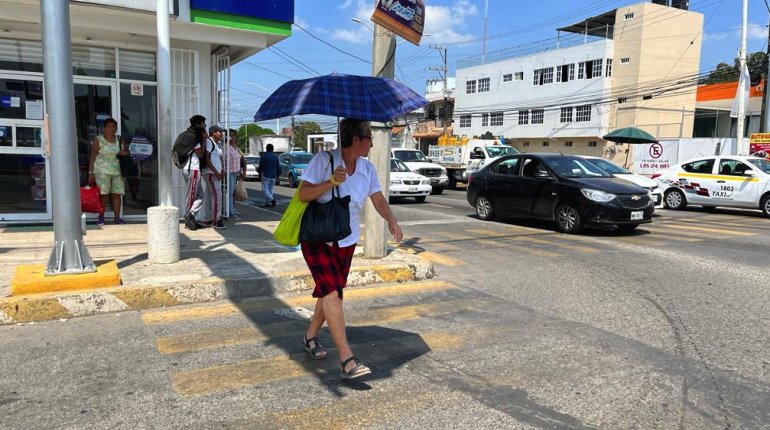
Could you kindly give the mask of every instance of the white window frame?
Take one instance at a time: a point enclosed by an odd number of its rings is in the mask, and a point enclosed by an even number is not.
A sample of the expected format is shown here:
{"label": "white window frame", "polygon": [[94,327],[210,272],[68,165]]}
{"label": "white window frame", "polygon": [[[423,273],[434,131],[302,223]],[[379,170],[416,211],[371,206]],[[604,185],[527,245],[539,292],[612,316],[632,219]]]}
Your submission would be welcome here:
{"label": "white window frame", "polygon": [[517,81],[522,81],[524,78],[524,73],[523,71],[521,72],[515,72],[514,75],[514,80]]}
{"label": "white window frame", "polygon": [[459,118],[459,127],[462,128],[470,128],[472,125],[471,115],[461,115]]}
{"label": "white window frame", "polygon": [[490,126],[503,126],[504,124],[504,116],[503,112],[494,112],[490,114]]}
{"label": "white window frame", "polygon": [[571,147],[573,146],[573,142],[571,141],[565,141],[564,144],[565,147]]}
{"label": "white window frame", "polygon": [[476,93],[477,86],[476,84],[476,80],[467,80],[466,83],[466,94],[472,94]]}
{"label": "white window frame", "polygon": [[478,93],[487,92],[491,91],[490,90],[490,78],[482,78],[478,80]]}
{"label": "white window frame", "polygon": [[507,83],[507,82],[511,82],[513,79],[513,74],[509,73],[507,74],[503,74],[502,78],[502,82]]}
{"label": "white window frame", "polygon": [[542,73],[542,69],[535,69],[533,75],[533,85],[537,86],[540,85],[540,78]]}
{"label": "white window frame", "polygon": [[605,77],[611,77],[612,73],[612,64],[613,60],[609,58],[607,58],[605,64]]}
{"label": "white window frame", "polygon": [[543,84],[549,84],[553,83],[554,74],[553,71],[553,67],[551,67],[543,69]]}
{"label": "white window frame", "polygon": [[543,141],[542,143],[542,147],[548,147],[550,146],[550,142],[546,141]]}
{"label": "white window frame", "polygon": [[544,109],[533,109],[531,110],[530,119],[530,123],[533,124],[543,124],[544,122]]}
{"label": "white window frame", "polygon": [[629,12],[624,14],[624,20],[629,20],[634,18],[634,12]]}
{"label": "white window frame", "polygon": [[595,141],[589,141],[587,144],[588,147],[595,147],[597,146],[597,142]]}
{"label": "white window frame", "polygon": [[575,64],[573,63],[572,62],[569,66],[569,74],[568,81],[572,81],[575,80]]}
{"label": "white window frame", "polygon": [[487,113],[483,113],[481,116],[481,123],[482,127],[486,127],[489,126],[489,114]]}
{"label": "white window frame", "polygon": [[575,122],[591,122],[591,105],[582,105],[575,107]]}
{"label": "white window frame", "polygon": [[621,66],[622,65],[629,64],[631,62],[630,57],[624,57],[620,59]]}
{"label": "white window frame", "polygon": [[592,75],[591,78],[599,78],[602,76],[603,68],[602,69],[603,64],[603,60],[601,59],[596,59],[591,61],[593,61],[592,71]]}
{"label": "white window frame", "polygon": [[518,125],[525,125],[529,124],[529,110],[519,110],[518,113]]}
{"label": "white window frame", "polygon": [[569,123],[573,122],[574,111],[574,107],[562,107],[560,110],[560,123]]}
{"label": "white window frame", "polygon": [[585,79],[585,62],[582,62],[578,63],[578,75],[577,79]]}

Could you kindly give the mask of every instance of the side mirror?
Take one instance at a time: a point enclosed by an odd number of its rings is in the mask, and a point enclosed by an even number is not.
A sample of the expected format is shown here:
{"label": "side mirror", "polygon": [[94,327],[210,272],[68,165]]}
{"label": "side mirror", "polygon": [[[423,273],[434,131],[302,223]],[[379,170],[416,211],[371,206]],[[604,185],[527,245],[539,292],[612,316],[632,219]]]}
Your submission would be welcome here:
{"label": "side mirror", "polygon": [[756,173],[754,171],[746,170],[748,171],[744,171],[743,174],[744,176],[751,177],[756,176]]}
{"label": "side mirror", "polygon": [[552,178],[552,176],[547,172],[546,172],[539,171],[534,174],[534,178],[541,180],[551,180]]}

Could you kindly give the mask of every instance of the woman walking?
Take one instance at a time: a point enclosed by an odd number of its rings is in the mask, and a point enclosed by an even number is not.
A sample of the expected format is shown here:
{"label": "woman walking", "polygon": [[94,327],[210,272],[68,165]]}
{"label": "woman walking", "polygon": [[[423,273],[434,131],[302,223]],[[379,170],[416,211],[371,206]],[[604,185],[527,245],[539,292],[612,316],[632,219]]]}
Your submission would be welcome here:
{"label": "woman walking", "polygon": [[230,220],[240,220],[240,213],[235,209],[234,200],[234,194],[238,178],[245,178],[245,165],[243,155],[237,145],[237,133],[235,129],[230,129],[228,135],[227,155],[228,187],[228,212]]}
{"label": "woman walking", "polygon": [[[121,139],[116,135],[117,129],[117,121],[112,118],[108,118],[104,121],[102,134],[95,137],[92,143],[89,163],[88,178],[89,184],[95,181],[99,189],[103,204],[106,209],[109,200],[112,206],[115,224],[126,224],[120,217],[122,195],[125,193],[124,181],[121,173],[118,155],[128,155],[128,151],[121,147]],[[97,225],[104,225],[104,212],[98,215]]]}
{"label": "woman walking", "polygon": [[372,134],[369,122],[353,119],[345,119],[340,124],[341,149],[331,151],[334,166],[330,166],[329,155],[326,151],[316,154],[303,174],[299,197],[304,202],[316,200],[321,203],[331,200],[333,187],[337,187],[340,196],[350,195],[351,199],[349,207],[351,235],[333,244],[319,244],[301,243],[302,252],[316,284],[312,295],[317,298],[314,314],[303,339],[303,346],[313,359],[327,358],[328,352],[319,342],[318,334],[325,321],[339,355],[342,379],[352,379],[371,374],[371,370],[360,362],[354,355],[347,341],[342,301],[352,258],[359,235],[359,214],[363,209],[366,198],[370,198],[379,215],[387,221],[389,230],[397,242],[402,240],[402,231],[392,213],[387,199],[383,196],[374,166],[366,159],[372,144]]}

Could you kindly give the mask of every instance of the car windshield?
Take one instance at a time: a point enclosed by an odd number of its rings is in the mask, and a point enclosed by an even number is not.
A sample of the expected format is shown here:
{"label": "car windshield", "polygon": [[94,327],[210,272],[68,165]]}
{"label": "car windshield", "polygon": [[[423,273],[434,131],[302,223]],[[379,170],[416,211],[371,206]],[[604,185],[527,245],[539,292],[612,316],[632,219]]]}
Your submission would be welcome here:
{"label": "car windshield", "polygon": [[390,171],[393,172],[409,172],[410,170],[404,163],[399,160],[395,159],[391,159],[391,164]]}
{"label": "car windshield", "polygon": [[766,159],[748,159],[747,161],[760,170],[765,173],[770,174],[770,162]]}
{"label": "car windshield", "polygon": [[291,160],[292,164],[309,164],[313,156],[310,154],[303,154],[301,155],[292,155]]}
{"label": "car windshield", "polygon": [[247,164],[258,164],[260,160],[260,157],[244,157]]}
{"label": "car windshield", "polygon": [[415,161],[420,162],[429,162],[426,156],[420,151],[394,151],[395,157],[401,161],[406,162],[411,162]]}
{"label": "car windshield", "polygon": [[555,157],[545,159],[545,164],[558,175],[565,178],[602,178],[613,177],[611,175],[586,159],[574,157]]}
{"label": "car windshield", "polygon": [[494,158],[499,157],[518,154],[519,152],[514,147],[499,145],[501,146],[492,146],[486,147],[487,152],[489,153],[490,157]]}
{"label": "car windshield", "polygon": [[620,166],[609,161],[603,159],[599,159],[589,158],[587,160],[599,167],[602,170],[612,175],[619,174],[631,174],[631,172]]}

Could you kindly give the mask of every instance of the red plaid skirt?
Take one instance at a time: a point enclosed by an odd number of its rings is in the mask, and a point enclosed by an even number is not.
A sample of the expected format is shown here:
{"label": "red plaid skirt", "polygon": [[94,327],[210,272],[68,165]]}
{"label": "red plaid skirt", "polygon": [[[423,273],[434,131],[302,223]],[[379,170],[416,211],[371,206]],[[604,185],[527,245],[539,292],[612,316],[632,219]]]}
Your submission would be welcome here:
{"label": "red plaid skirt", "polygon": [[305,260],[316,284],[312,294],[313,297],[319,298],[324,297],[336,290],[341,300],[343,297],[342,289],[346,286],[347,279],[356,245],[340,248],[336,243],[330,246],[324,243],[316,244],[303,243],[301,245],[301,249]]}

